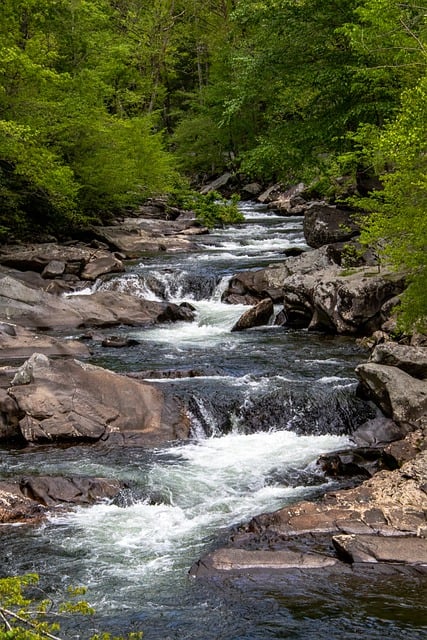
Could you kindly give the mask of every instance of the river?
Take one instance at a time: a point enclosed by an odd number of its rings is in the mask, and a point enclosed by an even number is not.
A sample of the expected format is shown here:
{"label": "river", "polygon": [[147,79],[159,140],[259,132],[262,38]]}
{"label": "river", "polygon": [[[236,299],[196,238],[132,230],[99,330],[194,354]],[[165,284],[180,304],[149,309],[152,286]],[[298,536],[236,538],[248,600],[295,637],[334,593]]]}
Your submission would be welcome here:
{"label": "river", "polygon": [[[220,302],[228,278],[238,270],[255,268],[283,260],[286,248],[304,247],[301,218],[282,218],[255,204],[242,204],[246,223],[203,236],[204,248],[194,253],[145,256],[122,275],[95,287],[127,291],[146,298],[191,302],[197,312],[195,321],[143,329],[123,328],[115,332],[134,338],[137,344],[116,351],[95,346],[91,362],[119,371],[149,371],[152,382],[186,397],[191,411],[192,435],[190,441],[153,449],[86,446],[1,450],[2,474],[87,474],[124,479],[131,486],[115,501],[54,516],[39,527],[5,526],[1,528],[2,575],[36,571],[48,593],[62,593],[68,585],[87,584],[87,599],[98,611],[91,620],[65,621],[66,638],[86,638],[98,628],[118,634],[141,629],[146,640],[266,640],[270,638],[315,639],[319,638],[416,640],[426,637],[426,585],[399,575],[369,580],[346,575],[332,581],[316,574],[312,580],[282,575],[270,580],[245,578],[207,581],[190,579],[187,572],[194,561],[224,540],[230,528],[256,515],[304,498],[315,497],[334,485],[324,479],[315,463],[319,454],[350,445],[348,435],[374,411],[356,397],[354,368],[365,356],[352,339],[288,330],[273,324],[237,334],[230,329],[247,307]],[[197,369],[197,378],[184,374]]]}

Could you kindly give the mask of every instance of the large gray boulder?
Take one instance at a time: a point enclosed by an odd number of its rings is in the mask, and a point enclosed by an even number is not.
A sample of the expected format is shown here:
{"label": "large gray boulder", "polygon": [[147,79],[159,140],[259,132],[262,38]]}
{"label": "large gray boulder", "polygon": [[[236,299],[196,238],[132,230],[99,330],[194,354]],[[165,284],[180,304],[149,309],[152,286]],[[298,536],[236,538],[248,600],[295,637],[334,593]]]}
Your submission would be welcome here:
{"label": "large gray boulder", "polygon": [[371,362],[378,364],[382,364],[397,367],[412,376],[418,378],[423,379],[427,379],[427,347],[418,347],[405,345],[392,342],[387,342],[376,346],[370,358]]}
{"label": "large gray boulder", "polygon": [[312,330],[318,330],[344,334],[370,334],[381,326],[386,319],[385,304],[404,289],[404,277],[388,273],[377,273],[366,267],[346,273],[334,267],[311,273],[306,274],[296,273],[286,278],[283,284],[284,298],[284,309],[289,324],[293,324],[293,319],[296,315],[299,324],[304,324]]}
{"label": "large gray boulder", "polygon": [[308,245],[314,248],[318,248],[324,245],[342,242],[350,239],[359,234],[360,228],[355,218],[356,213],[321,202],[314,202],[305,209],[303,226],[305,238]]}
{"label": "large gray boulder", "polygon": [[18,371],[7,393],[15,404],[19,414],[19,428],[21,436],[26,442],[57,442],[110,440],[121,444],[153,445],[188,436],[190,426],[184,406],[176,398],[166,397],[162,390],[151,385],[75,360],[52,360],[41,354],[34,354]]}
{"label": "large gray boulder", "polygon": [[25,247],[6,247],[0,255],[0,264],[15,269],[40,273],[44,279],[53,279],[73,275],[85,280],[94,280],[102,274],[124,272],[124,266],[120,259],[107,250],[93,248],[83,245],[77,245],[65,246],[52,243],[32,245]]}
{"label": "large gray boulder", "polygon": [[229,303],[239,303],[253,304],[267,297],[271,297],[274,302],[283,300],[283,288],[285,280],[293,274],[310,274],[326,268],[336,267],[329,247],[323,247],[317,250],[305,252],[300,255],[287,258],[283,263],[274,264],[264,268],[239,272],[232,277],[222,297],[223,301]]}
{"label": "large gray boulder", "polygon": [[427,415],[427,380],[420,380],[413,377],[396,367],[369,362],[359,365],[356,369],[356,373],[360,380],[363,387],[367,393],[381,409],[386,416],[399,423],[409,423],[415,425]]}

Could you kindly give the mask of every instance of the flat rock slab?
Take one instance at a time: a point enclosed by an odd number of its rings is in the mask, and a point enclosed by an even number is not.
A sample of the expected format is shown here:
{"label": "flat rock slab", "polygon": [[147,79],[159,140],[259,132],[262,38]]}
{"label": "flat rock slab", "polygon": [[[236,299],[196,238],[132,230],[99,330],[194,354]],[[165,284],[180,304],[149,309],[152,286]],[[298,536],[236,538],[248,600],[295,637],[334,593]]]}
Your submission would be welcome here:
{"label": "flat rock slab", "polygon": [[332,537],[333,543],[339,556],[352,563],[373,563],[377,562],[398,563],[421,565],[427,565],[427,539],[421,538],[399,536],[387,537],[368,535],[341,535]]}
{"label": "flat rock slab", "polygon": [[84,357],[89,356],[89,350],[85,345],[76,340],[62,340],[43,334],[37,334],[18,325],[6,323],[0,323],[0,360],[4,361],[13,360],[24,360],[28,358],[35,352],[42,353],[47,356],[54,357],[61,356]]}
{"label": "flat rock slab", "polygon": [[277,570],[281,571],[293,569],[321,569],[337,565],[336,558],[314,553],[300,553],[288,550],[279,551],[259,550],[250,550],[230,548],[222,548],[209,554],[193,566],[189,575],[197,576],[213,574],[220,572],[241,572],[248,573],[266,570],[271,571]]}

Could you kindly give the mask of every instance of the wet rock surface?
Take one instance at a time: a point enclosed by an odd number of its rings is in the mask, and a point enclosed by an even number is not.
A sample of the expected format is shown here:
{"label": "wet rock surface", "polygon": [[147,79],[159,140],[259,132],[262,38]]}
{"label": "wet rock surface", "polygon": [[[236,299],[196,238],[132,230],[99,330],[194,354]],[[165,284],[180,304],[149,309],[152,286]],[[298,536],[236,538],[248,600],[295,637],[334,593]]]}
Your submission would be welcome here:
{"label": "wet rock surface", "polygon": [[243,314],[231,329],[233,331],[241,331],[260,326],[268,324],[268,322],[272,315],[274,310],[273,302],[269,297],[268,299],[263,300]]}
{"label": "wet rock surface", "polygon": [[66,477],[62,476],[36,476],[18,478],[12,481],[0,481],[0,523],[5,524],[17,522],[32,522],[42,520],[50,509],[68,508],[72,506],[93,504],[102,500],[110,500],[114,498],[121,492],[125,485],[117,480],[79,476]]}
{"label": "wet rock surface", "polygon": [[[390,564],[406,563],[412,565],[419,565],[427,552],[426,528],[427,488],[427,451],[423,450],[414,460],[393,471],[381,471],[359,486],[351,489],[328,493],[318,502],[301,502],[273,513],[260,515],[241,527],[231,536],[228,546],[217,550],[206,556],[193,566],[191,573],[197,577],[222,575],[232,568],[236,571],[252,575],[258,571],[263,553],[268,550],[269,565],[274,566],[274,554],[278,553],[277,566],[284,570],[307,569],[314,571],[331,566],[340,567],[340,561],[351,564],[361,562],[386,562]],[[283,562],[283,552],[292,552],[296,560],[294,564]],[[307,554],[316,554],[315,562],[307,565]],[[369,550],[361,561],[362,546]],[[241,555],[241,549],[255,552]],[[246,560],[239,563],[241,556]]]}

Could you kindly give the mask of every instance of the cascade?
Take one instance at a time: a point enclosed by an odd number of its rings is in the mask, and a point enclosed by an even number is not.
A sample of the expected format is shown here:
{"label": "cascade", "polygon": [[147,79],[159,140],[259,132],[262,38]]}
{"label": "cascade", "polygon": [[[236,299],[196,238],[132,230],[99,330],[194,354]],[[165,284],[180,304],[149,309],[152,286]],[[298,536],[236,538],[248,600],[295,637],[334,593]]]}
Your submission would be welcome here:
{"label": "cascade", "polygon": [[[135,448],[113,449],[86,446],[1,452],[5,468],[14,473],[85,474],[122,479],[128,486],[116,500],[53,515],[39,528],[9,527],[0,532],[3,552],[1,571],[6,575],[37,571],[45,589],[63,589],[70,584],[86,584],[88,600],[99,610],[97,615],[82,632],[82,621],[70,623],[67,637],[88,637],[95,626],[116,634],[141,629],[149,640],[215,640],[265,640],[269,638],[354,638],[358,628],[355,611],[363,607],[367,585],[354,581],[331,584],[319,577],[309,590],[294,582],[291,594],[282,595],[279,579],[275,588],[257,583],[196,584],[187,577],[189,567],[233,526],[297,500],[315,497],[332,485],[321,474],[315,462],[319,454],[349,446],[348,434],[372,414],[369,406],[356,398],[354,368],[363,357],[350,338],[339,339],[270,325],[234,334],[229,330],[247,307],[220,302],[230,276],[239,271],[282,261],[285,249],[304,246],[301,218],[282,218],[258,204],[242,203],[246,221],[241,227],[216,231],[205,238],[203,250],[186,255],[147,256],[127,273],[92,287],[125,292],[153,300],[189,301],[197,309],[194,322],[120,330],[140,344],[107,352],[96,343],[91,362],[120,371],[152,370],[155,385],[187,399],[192,426],[191,441],[149,450]],[[364,639],[419,637],[413,628],[406,637],[405,622],[387,621],[372,605],[371,628],[363,628]],[[198,370],[198,377],[161,377],[162,371],[180,371]],[[410,602],[418,611],[420,595],[415,594]],[[393,585],[387,587],[390,600],[395,594]]]}

